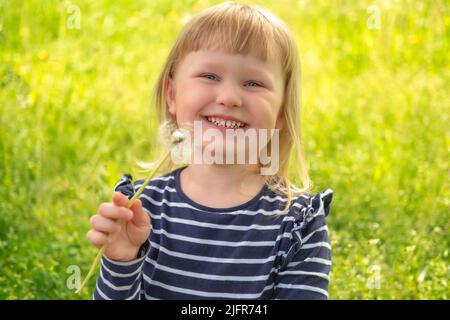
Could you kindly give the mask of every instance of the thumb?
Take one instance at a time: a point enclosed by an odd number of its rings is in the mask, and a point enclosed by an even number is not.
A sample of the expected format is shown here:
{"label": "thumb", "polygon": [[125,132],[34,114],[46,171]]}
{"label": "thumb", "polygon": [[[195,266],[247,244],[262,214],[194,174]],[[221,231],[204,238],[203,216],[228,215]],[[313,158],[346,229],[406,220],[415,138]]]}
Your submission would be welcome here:
{"label": "thumb", "polygon": [[130,220],[138,227],[146,227],[151,224],[150,223],[150,218],[148,214],[144,211],[141,200],[137,199],[136,200],[130,209],[133,211],[133,218]]}

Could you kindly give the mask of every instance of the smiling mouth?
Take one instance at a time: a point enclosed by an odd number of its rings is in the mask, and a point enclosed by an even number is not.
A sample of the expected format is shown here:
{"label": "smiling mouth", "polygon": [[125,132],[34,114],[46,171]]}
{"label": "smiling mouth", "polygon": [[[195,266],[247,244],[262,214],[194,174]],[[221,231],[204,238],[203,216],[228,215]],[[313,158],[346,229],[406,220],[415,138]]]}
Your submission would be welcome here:
{"label": "smiling mouth", "polygon": [[214,117],[204,116],[202,118],[214,125],[230,129],[235,129],[244,128],[248,125],[247,124],[239,121],[235,121],[222,119],[218,117]]}

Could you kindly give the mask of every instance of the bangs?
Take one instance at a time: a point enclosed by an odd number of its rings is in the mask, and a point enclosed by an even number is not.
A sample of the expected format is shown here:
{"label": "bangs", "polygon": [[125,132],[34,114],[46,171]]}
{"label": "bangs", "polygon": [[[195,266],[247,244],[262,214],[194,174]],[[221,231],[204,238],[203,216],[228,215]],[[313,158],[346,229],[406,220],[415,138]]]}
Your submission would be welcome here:
{"label": "bangs", "polygon": [[282,29],[286,27],[275,17],[262,9],[256,9],[247,5],[231,6],[223,4],[205,10],[188,23],[177,40],[174,50],[176,61],[181,61],[186,54],[193,51],[206,50],[217,50],[232,54],[250,55],[263,61],[280,62],[284,71],[288,70],[291,64],[291,44]]}

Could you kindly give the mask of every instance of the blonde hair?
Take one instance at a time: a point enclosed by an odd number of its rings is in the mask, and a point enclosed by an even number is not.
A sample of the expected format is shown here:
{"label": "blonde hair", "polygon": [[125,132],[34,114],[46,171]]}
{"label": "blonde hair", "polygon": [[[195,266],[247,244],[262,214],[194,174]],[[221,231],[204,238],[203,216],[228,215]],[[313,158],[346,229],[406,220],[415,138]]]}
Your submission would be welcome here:
{"label": "blonde hair", "polygon": [[[285,214],[289,208],[294,196],[299,196],[309,191],[312,185],[308,174],[304,157],[300,126],[300,65],[298,53],[295,42],[286,25],[268,11],[259,7],[231,2],[225,2],[205,9],[191,19],[181,31],[170,52],[156,85],[153,96],[159,122],[169,124],[169,128],[177,128],[176,120],[169,112],[165,96],[168,86],[168,80],[173,77],[177,66],[188,53],[200,50],[220,50],[226,53],[251,55],[264,61],[275,61],[280,60],[285,80],[283,102],[280,110],[284,119],[284,128],[279,132],[280,160],[278,172],[266,179],[266,185],[277,194],[287,197],[286,205],[280,215]],[[302,187],[298,188],[288,179],[290,160],[295,164],[293,172],[298,179]],[[172,170],[176,167],[170,158],[162,167],[166,171]]]}

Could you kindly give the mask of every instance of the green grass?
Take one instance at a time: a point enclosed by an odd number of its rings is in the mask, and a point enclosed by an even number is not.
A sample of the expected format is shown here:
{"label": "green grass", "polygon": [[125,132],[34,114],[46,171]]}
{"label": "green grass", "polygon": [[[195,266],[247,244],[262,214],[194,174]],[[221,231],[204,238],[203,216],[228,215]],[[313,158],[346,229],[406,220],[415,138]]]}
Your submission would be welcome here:
{"label": "green grass", "polygon": [[[307,157],[316,192],[331,187],[335,193],[331,213],[328,220],[333,248],[333,265],[330,289],[330,299],[448,299],[449,251],[449,126],[450,102],[448,98],[450,71],[448,58],[450,33],[449,5],[446,1],[325,1],[256,1],[271,10],[289,25],[298,42],[302,60],[303,86],[303,132]],[[84,276],[97,251],[85,240],[90,218],[102,201],[110,201],[113,185],[125,171],[143,177],[134,163],[135,159],[152,160],[157,153],[154,136],[157,128],[155,113],[149,106],[149,96],[165,58],[185,19],[217,1],[74,1],[81,13],[80,29],[67,28],[68,11],[64,1],[0,1],[0,299],[74,299],[78,297],[66,285],[69,265],[79,265]],[[380,10],[380,29],[369,29],[367,8],[374,2]],[[367,286],[376,276],[380,282],[378,288]],[[82,298],[91,298],[88,289]]]}

